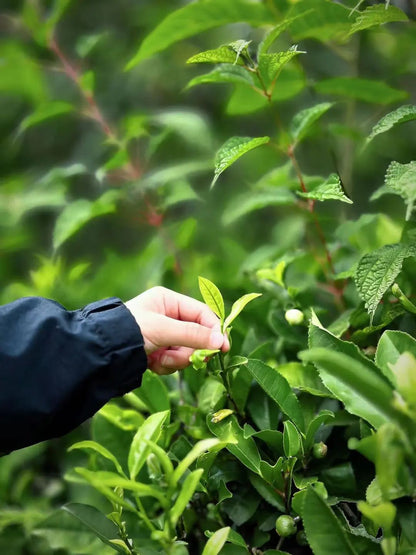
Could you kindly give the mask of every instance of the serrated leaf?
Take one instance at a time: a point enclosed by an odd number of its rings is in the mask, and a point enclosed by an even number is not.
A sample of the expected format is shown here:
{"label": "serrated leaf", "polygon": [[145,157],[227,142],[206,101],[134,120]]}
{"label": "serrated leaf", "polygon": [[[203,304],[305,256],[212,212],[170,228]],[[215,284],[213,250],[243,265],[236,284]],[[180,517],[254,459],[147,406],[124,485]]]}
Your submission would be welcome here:
{"label": "serrated leaf", "polygon": [[215,174],[211,186],[213,187],[221,174],[237,160],[246,153],[270,141],[270,137],[267,136],[254,138],[248,137],[241,137],[235,136],[226,141],[218,151],[215,158]]}
{"label": "serrated leaf", "polygon": [[223,325],[223,329],[226,330],[228,327],[242,311],[248,303],[262,295],[261,293],[250,293],[252,294],[247,294],[235,301],[231,309],[230,313],[225,320]]}
{"label": "serrated leaf", "polygon": [[332,510],[317,492],[312,487],[308,487],[303,504],[302,516],[308,541],[314,553],[319,554],[341,553],[344,555],[358,555],[351,543],[345,530],[337,518]]}
{"label": "serrated leaf", "polygon": [[367,7],[364,11],[360,12],[357,17],[350,30],[349,35],[353,34],[362,30],[385,24],[390,22],[407,21],[408,18],[404,12],[395,6],[390,6],[386,9],[385,5],[381,4],[371,6]]}
{"label": "serrated leaf", "polygon": [[56,251],[63,243],[76,233],[88,222],[92,219],[107,214],[116,212],[116,202],[120,195],[120,191],[110,190],[94,201],[89,201],[85,199],[80,199],[73,202],[65,207],[56,220],[55,227],[53,233],[53,246]]}
{"label": "serrated leaf", "polygon": [[315,84],[315,89],[319,94],[339,95],[345,98],[351,98],[371,103],[382,104],[388,104],[398,102],[409,96],[407,92],[402,90],[393,88],[381,81],[352,77],[335,77],[320,81]]}
{"label": "serrated leaf", "polygon": [[255,87],[255,83],[252,74],[240,66],[229,64],[221,64],[210,72],[206,74],[201,75],[194,78],[187,84],[186,89],[189,89],[200,84],[221,83],[244,84],[251,87]]}
{"label": "serrated leaf", "polygon": [[242,65],[245,63],[243,61],[236,52],[230,45],[223,45],[217,48],[205,51],[197,54],[188,59],[186,63],[188,64],[199,63],[228,63],[233,65],[238,64]]}
{"label": "serrated leaf", "polygon": [[296,17],[292,18],[286,18],[276,26],[272,30],[267,33],[263,40],[259,45],[257,52],[257,58],[260,59],[261,55],[266,53],[281,33],[285,31],[290,24],[298,17],[304,17],[308,12],[306,11]]}
{"label": "serrated leaf", "polygon": [[34,126],[52,118],[67,114],[75,110],[72,105],[66,102],[60,101],[55,101],[53,102],[49,102],[46,104],[42,104],[32,113],[24,119],[21,123],[19,127],[19,134]]}
{"label": "serrated leaf", "polygon": [[263,78],[270,87],[274,87],[275,82],[282,68],[295,57],[306,52],[298,50],[296,45],[286,51],[268,54],[266,53],[260,56],[258,64],[258,69]]}
{"label": "serrated leaf", "polygon": [[76,449],[81,449],[95,452],[99,454],[103,457],[112,462],[117,471],[120,475],[125,476],[124,472],[120,464],[115,456],[107,449],[103,446],[96,442],[89,440],[78,442],[72,445],[68,450],[69,451]]}
{"label": "serrated leaf", "polygon": [[220,319],[221,323],[224,321],[225,315],[224,303],[222,295],[216,285],[209,280],[200,276],[198,279],[199,287],[200,291],[205,303],[206,303]]}
{"label": "serrated leaf", "polygon": [[189,4],[169,14],[143,41],[137,53],[127,65],[126,69],[130,69],[143,60],[179,41],[198,34],[202,31],[232,23],[243,22],[256,26],[274,22],[275,17],[265,5],[244,0],[234,0],[230,2],[223,2],[223,0],[206,0],[206,1]]}
{"label": "serrated leaf", "polygon": [[393,111],[388,114],[379,120],[379,121],[373,128],[370,134],[366,140],[365,147],[376,136],[380,134],[388,131],[395,126],[412,120],[416,119],[416,105],[404,105]]}
{"label": "serrated leaf", "polygon": [[230,527],[225,527],[218,530],[210,537],[203,550],[202,555],[218,555],[227,540],[230,533],[231,529]]}
{"label": "serrated leaf", "polygon": [[355,276],[355,281],[359,294],[364,301],[372,322],[375,312],[380,301],[395,279],[400,272],[405,259],[412,256],[416,256],[416,245],[403,243],[398,243],[391,245],[387,245],[377,250],[364,255],[359,262]]}
{"label": "serrated leaf", "polygon": [[329,41],[335,39],[343,39],[351,26],[351,20],[348,9],[339,3],[325,0],[300,0],[295,3],[284,17],[293,19],[289,26],[291,34],[296,41],[312,38],[322,42]]}
{"label": "serrated leaf", "polygon": [[308,133],[313,124],[325,114],[333,105],[333,103],[325,102],[303,110],[296,114],[290,125],[290,133],[295,144],[303,140]]}
{"label": "serrated leaf", "polygon": [[285,378],[275,369],[261,362],[263,361],[250,359],[247,365],[248,370],[266,393],[270,397],[276,402],[282,412],[288,416],[302,432],[304,429],[304,421],[303,416],[299,402]]}
{"label": "serrated leaf", "polygon": [[385,192],[395,193],[402,197],[407,207],[406,214],[406,220],[409,220],[414,209],[414,205],[416,198],[416,162],[412,161],[407,164],[402,164],[392,160],[387,170],[385,177]]}
{"label": "serrated leaf", "polygon": [[318,186],[311,191],[305,193],[305,192],[298,191],[297,194],[305,198],[321,201],[330,200],[338,200],[347,203],[352,204],[353,202],[345,193],[342,187],[341,180],[337,174],[331,174],[328,178],[323,184]]}

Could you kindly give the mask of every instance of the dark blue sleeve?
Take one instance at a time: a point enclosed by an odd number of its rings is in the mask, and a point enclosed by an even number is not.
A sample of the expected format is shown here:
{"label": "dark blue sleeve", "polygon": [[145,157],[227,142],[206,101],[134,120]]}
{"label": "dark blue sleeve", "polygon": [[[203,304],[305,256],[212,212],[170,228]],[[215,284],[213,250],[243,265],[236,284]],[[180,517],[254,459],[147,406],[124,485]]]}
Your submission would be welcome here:
{"label": "dark blue sleeve", "polygon": [[0,307],[0,453],[6,453],[68,432],[91,416],[113,397],[122,395],[138,387],[147,364],[141,332],[133,316],[120,299],[112,298],[90,304],[80,310],[68,311],[54,301],[36,297],[28,297]]}

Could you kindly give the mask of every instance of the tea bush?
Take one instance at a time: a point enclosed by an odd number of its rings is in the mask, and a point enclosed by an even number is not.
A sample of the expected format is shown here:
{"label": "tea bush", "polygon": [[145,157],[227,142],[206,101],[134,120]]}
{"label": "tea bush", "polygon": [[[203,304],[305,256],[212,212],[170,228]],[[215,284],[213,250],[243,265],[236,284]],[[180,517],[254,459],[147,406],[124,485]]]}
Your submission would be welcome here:
{"label": "tea bush", "polygon": [[[0,191],[1,229],[3,303],[25,294],[52,296],[72,307],[114,293],[126,299],[140,289],[159,283],[202,297],[217,315],[232,341],[230,354],[197,350],[184,372],[163,378],[146,371],[140,389],[106,405],[93,419],[90,428],[78,430],[71,437],[17,452],[0,460],[0,486],[4,503],[0,513],[0,548],[17,553],[236,554],[413,554],[416,547],[416,389],[415,252],[416,106],[414,102],[415,7],[413,2],[336,2],[328,0],[205,0],[189,3],[119,3],[35,2],[26,0],[18,11],[12,3],[4,20],[8,36],[0,43],[3,64],[0,90],[10,106],[0,121],[5,134],[13,132],[1,155],[6,177]],[[137,32],[146,35],[137,49]],[[93,11],[102,4],[101,18]]]}

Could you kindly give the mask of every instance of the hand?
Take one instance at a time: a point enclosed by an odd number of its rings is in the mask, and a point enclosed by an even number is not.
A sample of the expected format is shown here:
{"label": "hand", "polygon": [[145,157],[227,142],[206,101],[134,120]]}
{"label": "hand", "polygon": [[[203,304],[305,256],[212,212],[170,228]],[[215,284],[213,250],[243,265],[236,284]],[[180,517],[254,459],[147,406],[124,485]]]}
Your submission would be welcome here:
{"label": "hand", "polygon": [[144,347],[148,357],[149,368],[159,374],[170,374],[189,365],[189,358],[195,349],[220,349],[227,352],[230,347],[227,335],[221,333],[220,322],[216,315],[203,303],[192,298],[172,291],[163,287],[155,287],[124,303],[133,315],[141,330],[144,340]]}

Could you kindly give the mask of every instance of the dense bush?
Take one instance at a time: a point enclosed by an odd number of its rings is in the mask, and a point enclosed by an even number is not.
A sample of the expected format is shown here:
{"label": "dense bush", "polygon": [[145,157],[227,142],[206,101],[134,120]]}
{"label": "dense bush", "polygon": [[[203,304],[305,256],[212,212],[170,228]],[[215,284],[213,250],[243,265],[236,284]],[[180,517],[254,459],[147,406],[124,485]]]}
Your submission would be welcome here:
{"label": "dense bush", "polygon": [[105,406],[87,426],[68,437],[16,452],[0,460],[0,551],[14,554],[119,553],[146,554],[225,553],[414,554],[416,545],[416,329],[413,279],[416,253],[414,212],[416,170],[415,153],[415,8],[413,2],[336,2],[328,0],[203,0],[196,2],[82,2],[25,0],[18,8],[11,2],[1,19],[7,34],[0,40],[2,163],[4,177],[0,191],[1,302],[32,294],[52,297],[72,308],[104,296],[127,298],[157,283],[201,297],[218,315],[233,340],[230,354],[195,352],[189,369],[163,379],[146,371],[141,388]]}

